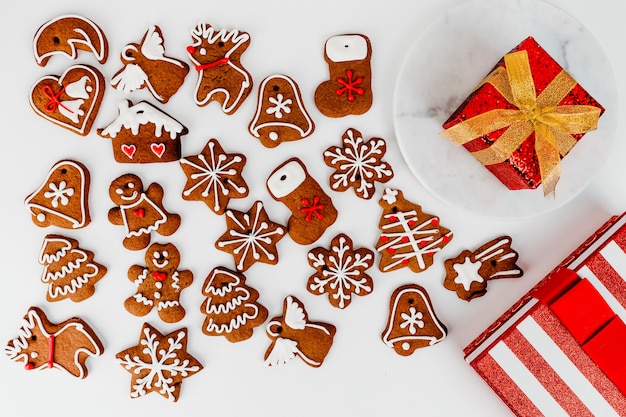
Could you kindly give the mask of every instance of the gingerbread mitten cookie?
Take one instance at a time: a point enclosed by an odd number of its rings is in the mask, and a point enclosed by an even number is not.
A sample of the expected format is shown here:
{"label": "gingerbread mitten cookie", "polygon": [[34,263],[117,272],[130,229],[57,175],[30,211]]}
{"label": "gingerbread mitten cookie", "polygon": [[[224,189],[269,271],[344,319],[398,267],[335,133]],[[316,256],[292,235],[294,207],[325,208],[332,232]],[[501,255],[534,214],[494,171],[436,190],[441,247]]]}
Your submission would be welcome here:
{"label": "gingerbread mitten cookie", "polygon": [[283,142],[299,140],[311,135],[315,127],[313,122],[304,106],[298,86],[293,79],[284,75],[272,75],[263,80],[259,88],[257,108],[249,127],[250,133],[259,140],[265,147],[272,148],[277,146]]}
{"label": "gingerbread mitten cookie", "polygon": [[139,44],[135,43],[127,44],[122,50],[120,58],[124,66],[112,77],[111,84],[117,89],[129,93],[138,89],[147,88],[156,99],[165,104],[176,93],[183,83],[186,75],[189,71],[189,67],[186,63],[170,57],[165,56],[165,50],[163,36],[160,28],[152,24]]}
{"label": "gingerbread mitten cookie", "polygon": [[8,342],[5,351],[11,360],[24,363],[24,370],[39,370],[49,368],[54,368],[62,370],[78,378],[86,378],[88,371],[85,361],[91,356],[100,356],[105,351],[102,343],[96,334],[84,320],[74,317],[57,324],[50,322],[42,309],[31,307],[22,321],[21,327],[18,331],[18,336]]}
{"label": "gingerbread mitten cookie", "polygon": [[414,272],[419,273],[433,265],[433,256],[449,243],[453,236],[451,231],[439,224],[439,217],[423,212],[420,206],[409,201],[404,198],[402,191],[387,188],[379,203],[383,209],[379,224],[381,234],[375,248],[382,254],[378,268],[383,272],[388,272],[404,267],[408,267]]}
{"label": "gingerbread mitten cookie", "polygon": [[373,98],[371,86],[371,45],[369,39],[365,36],[360,34],[337,35],[328,39],[325,44],[325,59],[329,67],[329,79],[318,86],[315,92],[315,104],[321,113],[329,117],[342,117],[348,115],[359,115],[368,111],[372,104]]}
{"label": "gingerbread mitten cookie", "polygon": [[487,281],[492,279],[509,278],[517,278],[522,276],[523,272],[517,264],[518,255],[516,251],[511,248],[511,236],[501,236],[486,243],[473,251],[464,250],[456,257],[444,261],[446,275],[443,283],[445,288],[456,292],[458,297],[467,301],[482,296],[486,293]]}
{"label": "gingerbread mitten cookie", "polygon": [[109,189],[109,195],[111,199],[117,206],[110,209],[108,215],[109,220],[112,224],[123,226],[125,230],[125,236],[123,242],[124,247],[130,250],[140,250],[145,248],[150,244],[151,232],[155,231],[164,236],[168,236],[174,233],[179,227],[181,220],[180,215],[167,212],[163,206],[162,200],[164,193],[160,184],[152,183],[144,193],[141,178],[133,174],[126,174],[119,177],[112,182]]}
{"label": "gingerbread mitten cookie", "polygon": [[55,226],[68,229],[78,229],[87,226],[91,221],[89,212],[88,199],[90,180],[89,170],[80,162],[69,160],[63,160],[56,163],[51,169],[43,184],[25,200],[25,204],[32,216],[32,222],[41,227]]}
{"label": "gingerbread mitten cookie", "polygon": [[250,93],[253,84],[251,75],[241,64],[241,56],[250,44],[250,37],[248,33],[236,30],[228,31],[224,29],[217,30],[209,24],[200,23],[193,30],[191,34],[193,44],[187,47],[187,52],[198,74],[198,79],[195,91],[195,103],[199,106],[205,106],[210,102],[215,101],[221,104],[222,111],[227,114],[233,114],[241,105]]}
{"label": "gingerbread mitten cookie", "polygon": [[336,329],[332,324],[309,321],[307,313],[302,302],[295,297],[289,296],[284,299],[282,316],[272,318],[266,328],[266,333],[272,342],[265,353],[265,362],[269,365],[283,365],[298,355],[307,365],[314,367],[321,366],[332,345]]}
{"label": "gingerbread mitten cookie", "polygon": [[324,231],[334,223],[337,217],[337,211],[333,204],[331,199],[317,182],[310,176],[302,162],[295,157],[286,161],[274,170],[267,180],[266,185],[272,197],[286,205],[292,214],[288,222],[288,232],[292,239],[297,243],[304,245],[313,243],[320,238]]}
{"label": "gingerbread mitten cookie", "polygon": [[424,288],[415,284],[410,284],[399,287],[395,290],[390,298],[389,315],[386,327],[382,335],[383,342],[388,346],[394,349],[397,354],[404,356],[411,355],[417,349],[433,345],[441,341],[447,334],[447,329],[436,316],[430,299]]}

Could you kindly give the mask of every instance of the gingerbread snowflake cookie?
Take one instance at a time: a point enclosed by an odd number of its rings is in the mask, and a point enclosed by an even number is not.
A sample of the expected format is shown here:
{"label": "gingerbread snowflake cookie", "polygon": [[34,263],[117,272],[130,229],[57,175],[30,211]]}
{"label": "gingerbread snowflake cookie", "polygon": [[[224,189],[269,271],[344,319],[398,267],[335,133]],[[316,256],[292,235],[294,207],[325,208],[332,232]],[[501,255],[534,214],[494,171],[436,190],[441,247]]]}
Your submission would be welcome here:
{"label": "gingerbread snowflake cookie", "polygon": [[215,248],[232,254],[238,271],[245,271],[256,262],[260,262],[275,265],[278,261],[278,253],[276,245],[286,234],[286,229],[281,225],[270,220],[261,201],[256,201],[246,213],[234,210],[227,210],[225,214],[227,231],[216,241]]}
{"label": "gingerbread snowflake cookie", "polygon": [[179,270],[180,258],[180,253],[175,245],[154,243],[147,248],[145,255],[146,266],[134,265],[129,268],[128,277],[136,286],[136,293],[125,300],[124,305],[128,312],[137,316],[145,316],[155,307],[161,319],[168,323],[174,323],[180,321],[185,315],[185,311],[180,302],[181,291],[193,284],[193,273],[188,270]]}
{"label": "gingerbread snowflake cookie", "polygon": [[156,392],[167,399],[174,402],[179,398],[183,380],[195,374],[203,369],[202,365],[197,359],[187,352],[187,328],[182,328],[164,335],[148,323],[144,323],[137,345],[133,346],[118,353],[116,357],[121,366],[131,374],[130,397],[135,398],[147,395],[152,392]]}
{"label": "gingerbread snowflake cookie", "polygon": [[381,336],[384,343],[400,355],[405,356],[411,355],[417,349],[433,345],[441,341],[447,334],[446,326],[437,318],[430,299],[424,288],[414,283],[397,288],[393,293],[390,299],[388,320],[386,327]]}
{"label": "gingerbread snowflake cookie", "polygon": [[342,135],[342,146],[331,146],[323,154],[326,165],[335,169],[329,180],[331,188],[336,191],[345,191],[349,188],[353,188],[357,196],[363,199],[370,199],[375,193],[375,182],[386,183],[393,177],[393,171],[390,165],[382,160],[386,152],[386,141],[381,138],[371,138],[365,141],[358,130],[350,128]]}
{"label": "gingerbread snowflake cookie", "polygon": [[452,232],[441,225],[437,216],[423,212],[420,206],[409,201],[404,198],[402,191],[387,188],[378,204],[384,209],[379,222],[380,236],[376,244],[376,248],[381,254],[379,268],[383,273],[406,267],[417,273],[424,271],[432,265],[434,255],[449,243],[453,236]]}
{"label": "gingerbread snowflake cookie", "polygon": [[352,240],[346,234],[339,234],[332,239],[330,249],[320,247],[310,250],[308,254],[309,265],[316,269],[316,273],[309,277],[307,284],[307,290],[314,295],[320,295],[327,292],[329,301],[334,307],[345,309],[352,301],[352,294],[363,296],[370,294],[373,290],[373,279],[365,273],[374,263],[374,252],[366,248],[354,248]]}
{"label": "gingerbread snowflake cookie", "polygon": [[51,322],[40,308],[31,307],[24,317],[17,337],[9,341],[5,348],[5,352],[12,361],[24,363],[24,370],[40,370],[50,368],[58,369],[78,378],[85,378],[88,373],[85,361],[92,356],[100,356],[104,351],[103,344],[90,326],[80,318],[74,317],[57,324]]}
{"label": "gingerbread snowflake cookie", "polygon": [[242,154],[236,154],[226,153],[220,144],[216,139],[210,139],[200,154],[184,158],[180,160],[181,167],[187,178],[182,195],[183,200],[203,201],[215,214],[223,214],[230,200],[234,198],[243,198],[247,196],[249,191],[248,187],[242,176],[242,171],[246,162],[246,157]]}
{"label": "gingerbread snowflake cookie", "polygon": [[509,278],[517,278],[522,276],[523,272],[516,263],[518,259],[518,253],[511,248],[511,236],[501,236],[486,243],[473,251],[464,250],[456,257],[444,261],[446,273],[443,285],[447,289],[456,292],[458,297],[467,301],[482,296],[486,293],[487,281],[494,279]]}

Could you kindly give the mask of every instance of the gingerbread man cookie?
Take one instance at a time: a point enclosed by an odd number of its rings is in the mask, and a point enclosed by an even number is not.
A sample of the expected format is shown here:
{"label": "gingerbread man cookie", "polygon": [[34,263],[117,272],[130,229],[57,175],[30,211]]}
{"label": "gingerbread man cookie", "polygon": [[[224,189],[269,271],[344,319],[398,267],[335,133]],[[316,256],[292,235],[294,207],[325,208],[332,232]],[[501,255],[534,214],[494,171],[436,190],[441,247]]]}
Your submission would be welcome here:
{"label": "gingerbread man cookie", "polygon": [[146,266],[132,265],[128,271],[128,277],[137,287],[136,293],[125,300],[124,307],[132,314],[139,316],[145,316],[156,306],[160,318],[165,322],[172,323],[180,321],[185,315],[185,310],[180,303],[181,291],[190,286],[193,281],[193,273],[188,270],[178,270],[180,262],[180,253],[175,245],[154,243],[147,248],[145,255]]}
{"label": "gingerbread man cookie", "polygon": [[164,193],[160,184],[152,183],[144,193],[142,180],[134,174],[126,174],[119,177],[112,182],[109,189],[109,195],[111,199],[117,206],[110,209],[108,215],[109,220],[112,224],[124,226],[125,236],[123,242],[124,247],[130,250],[140,250],[145,248],[150,244],[151,232],[155,231],[164,236],[168,236],[174,233],[179,227],[181,220],[180,215],[167,212],[163,206],[162,200]]}

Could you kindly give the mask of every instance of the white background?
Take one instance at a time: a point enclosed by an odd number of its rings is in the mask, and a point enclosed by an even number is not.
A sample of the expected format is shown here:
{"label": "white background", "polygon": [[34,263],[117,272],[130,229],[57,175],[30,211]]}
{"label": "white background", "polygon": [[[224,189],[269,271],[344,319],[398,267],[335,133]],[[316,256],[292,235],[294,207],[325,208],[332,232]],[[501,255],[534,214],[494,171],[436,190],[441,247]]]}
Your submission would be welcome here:
{"label": "white background", "polygon": [[[28,372],[2,355],[0,359],[0,406],[4,416],[26,416],[44,413],[50,416],[163,414],[228,416],[259,415],[395,415],[402,413],[431,416],[468,416],[507,415],[508,410],[464,361],[462,349],[611,215],[626,209],[623,127],[619,125],[613,153],[585,191],[566,206],[554,212],[521,221],[498,221],[448,207],[429,194],[411,175],[397,147],[393,131],[392,106],[395,80],[406,51],[428,24],[462,1],[253,1],[94,1],[16,1],[0,15],[2,64],[0,115],[3,142],[0,163],[3,230],[0,244],[2,290],[0,343],[15,337],[21,318],[32,304],[43,308],[53,322],[80,315],[94,327],[105,344],[104,356],[88,360],[89,376],[82,381],[55,370]],[[406,197],[441,217],[441,223],[454,231],[454,238],[430,269],[418,275],[406,270],[384,274],[373,268],[374,294],[356,300],[345,310],[334,309],[325,298],[308,294],[304,284],[313,271],[306,261],[307,249],[285,237],[279,244],[279,265],[255,265],[247,271],[248,284],[256,288],[271,317],[280,314],[284,296],[292,294],[304,301],[311,319],[334,323],[338,329],[332,349],[321,369],[310,368],[298,359],[279,369],[265,366],[262,359],[269,341],[260,327],[249,341],[237,344],[201,334],[201,285],[213,266],[233,267],[232,257],[213,248],[216,238],[224,232],[224,220],[199,202],[185,202],[180,197],[185,178],[178,164],[134,166],[117,164],[113,159],[109,143],[94,132],[117,116],[116,103],[122,98],[154,100],[144,90],[128,96],[108,88],[91,135],[83,138],[37,117],[27,104],[30,87],[42,75],[59,74],[72,63],[63,57],[53,57],[44,69],[34,63],[31,38],[42,22],[64,13],[80,13],[100,24],[110,43],[109,61],[101,67],[90,54],[80,54],[78,62],[97,65],[108,79],[120,68],[119,52],[126,43],[139,41],[150,24],[158,24],[164,33],[167,55],[186,60],[185,46],[191,42],[190,31],[199,21],[250,32],[253,41],[242,59],[257,87],[266,75],[284,73],[298,81],[305,104],[316,124],[316,132],[305,140],[266,150],[246,131],[256,103],[256,90],[233,117],[224,115],[215,104],[199,109],[192,101],[196,75],[191,72],[182,88],[163,108],[190,129],[183,141],[183,155],[197,154],[209,138],[217,138],[227,151],[248,154],[244,175],[252,191],[245,200],[232,200],[231,207],[246,211],[255,199],[263,200],[272,219],[285,223],[289,215],[287,208],[270,197],[263,184],[272,169],[294,155],[305,161],[311,174],[326,187],[331,170],[323,164],[322,150],[339,143],[342,132],[353,126],[367,137],[386,137],[389,149],[385,159],[393,165],[396,176],[388,185],[404,190]],[[125,273],[130,265],[143,263],[143,252],[131,252],[121,247],[122,229],[107,222],[109,182],[126,171],[139,174],[146,184],[158,181],[165,189],[165,207],[183,216],[181,228],[167,240],[157,235],[152,241],[175,243],[182,252],[181,268],[194,271],[194,284],[181,295],[188,314],[178,325],[166,325],[153,313],[146,319],[165,333],[186,325],[189,329],[189,352],[202,362],[205,370],[185,380],[179,401],[172,404],[155,393],[133,401],[129,397],[130,376],[114,359],[116,353],[137,343],[143,319],[131,315],[123,308],[123,300],[135,292]],[[313,104],[313,91],[328,75],[322,47],[330,35],[361,32],[371,38],[374,104],[366,115],[332,120],[321,115]],[[40,229],[32,223],[22,201],[38,187],[55,161],[70,158],[84,162],[91,170],[91,225],[81,230]],[[45,234],[64,233],[96,253],[96,260],[110,268],[91,298],[78,304],[68,300],[52,304],[45,301],[45,286],[38,281],[42,268],[36,261]],[[465,248],[472,249],[500,234],[510,234],[526,275],[521,279],[490,282],[486,296],[468,303],[442,287],[443,261]],[[389,296],[397,286],[413,282],[426,287],[439,316],[450,330],[443,343],[400,358],[379,339],[386,321]],[[614,69],[620,99],[626,95],[623,20],[626,4],[618,0],[578,1],[555,0],[550,2],[572,14],[598,39]],[[340,213],[337,222],[317,243],[326,247],[334,235],[343,231],[352,237],[356,245],[372,247],[378,238],[381,187],[372,201],[359,200],[351,191],[331,194]]]}

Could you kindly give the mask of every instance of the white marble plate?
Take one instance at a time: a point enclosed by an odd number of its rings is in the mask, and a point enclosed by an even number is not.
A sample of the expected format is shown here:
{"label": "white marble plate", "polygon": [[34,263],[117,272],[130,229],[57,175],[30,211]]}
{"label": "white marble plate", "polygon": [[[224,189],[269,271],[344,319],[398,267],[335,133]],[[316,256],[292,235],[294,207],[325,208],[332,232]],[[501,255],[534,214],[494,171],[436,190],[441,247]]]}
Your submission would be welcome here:
{"label": "white marble plate", "polygon": [[[606,56],[591,34],[571,16],[549,4],[534,0],[503,1],[499,0],[477,0],[462,5],[449,11],[418,37],[403,63],[396,83],[393,114],[396,134],[400,149],[412,172],[427,189],[444,201],[454,206],[487,216],[516,219],[544,213],[562,206],[576,196],[587,186],[606,159],[611,149],[617,123],[617,101],[615,80]],[[554,197],[544,198],[542,189],[510,191],[503,185],[462,147],[456,147],[438,135],[442,124],[502,56],[528,36],[532,36],[595,98],[606,108],[597,130],[587,134],[561,162],[562,174]]]}

